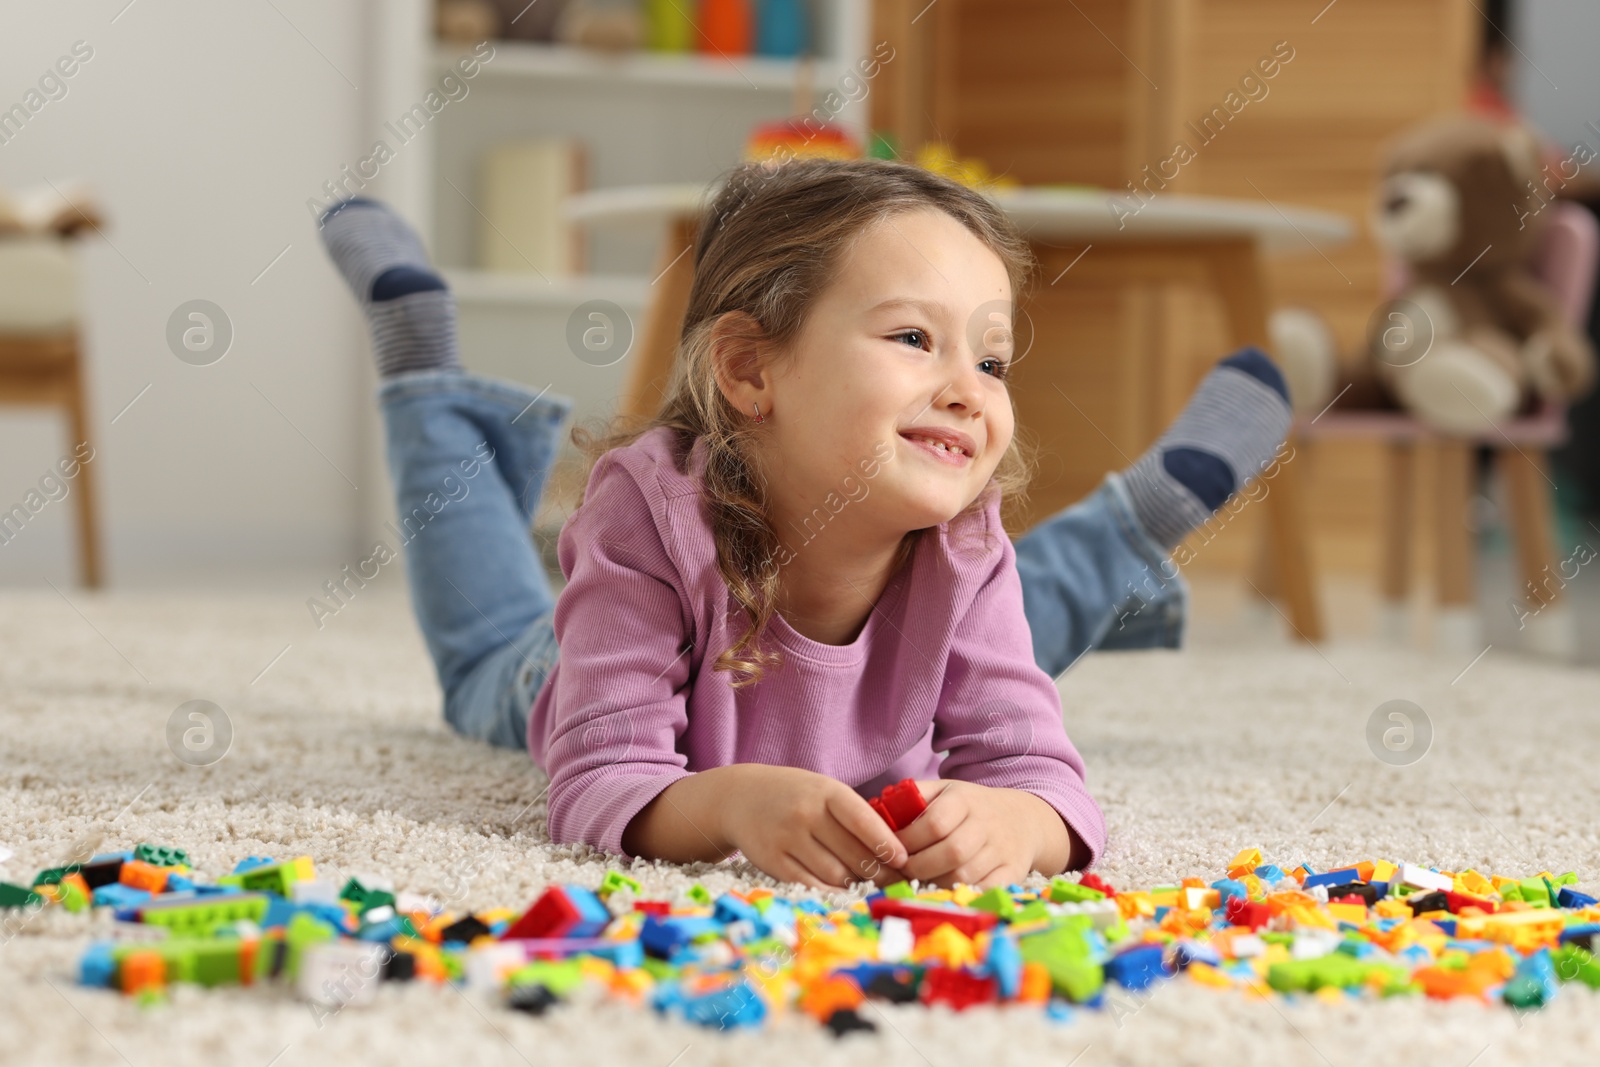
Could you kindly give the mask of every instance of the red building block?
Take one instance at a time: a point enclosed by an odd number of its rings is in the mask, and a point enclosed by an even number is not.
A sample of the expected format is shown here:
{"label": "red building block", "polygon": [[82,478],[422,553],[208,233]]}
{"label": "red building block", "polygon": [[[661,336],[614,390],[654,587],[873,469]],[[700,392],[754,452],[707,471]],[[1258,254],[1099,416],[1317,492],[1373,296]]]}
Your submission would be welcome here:
{"label": "red building block", "polygon": [[870,901],[869,910],[872,917],[880,922],[886,915],[904,918],[910,921],[914,938],[920,938],[942,923],[948,923],[970,938],[980,931],[995,927],[999,917],[994,913],[973,909],[924,904],[879,895]]}
{"label": "red building block", "polygon": [[878,797],[868,802],[893,831],[902,830],[911,824],[928,807],[914,780],[908,778],[885,788]]}
{"label": "red building block", "polygon": [[552,886],[531,905],[501,936],[501,940],[577,937],[588,937],[599,933],[609,919],[609,914],[593,895],[577,887]]}
{"label": "red building block", "polygon": [[1095,874],[1085,872],[1080,879],[1080,884],[1088,888],[1095,889],[1103,893],[1107,899],[1114,899],[1117,894],[1116,890],[1108,883],[1104,881]]}
{"label": "red building block", "polygon": [[1254,930],[1266,925],[1271,917],[1270,907],[1264,902],[1251,902],[1239,897],[1229,897],[1225,913],[1228,920],[1232,925],[1245,927]]}
{"label": "red building block", "polygon": [[926,970],[921,980],[920,995],[925,1004],[946,1003],[958,1012],[974,1004],[993,1003],[997,998],[997,984],[995,978],[975,976],[966,970],[935,966]]}

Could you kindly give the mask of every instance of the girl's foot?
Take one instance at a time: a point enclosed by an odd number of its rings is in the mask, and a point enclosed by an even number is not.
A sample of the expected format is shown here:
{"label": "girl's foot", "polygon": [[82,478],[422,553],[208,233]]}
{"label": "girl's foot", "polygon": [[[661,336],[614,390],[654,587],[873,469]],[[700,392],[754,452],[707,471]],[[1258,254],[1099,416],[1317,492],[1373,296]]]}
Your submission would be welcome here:
{"label": "girl's foot", "polygon": [[1248,347],[1221,361],[1205,378],[1178,419],[1152,448],[1121,476],[1136,515],[1147,533],[1167,549],[1175,548],[1190,531],[1204,523],[1234,493],[1271,463],[1291,424],[1291,409],[1283,376],[1262,351]]}
{"label": "girl's foot", "polygon": [[379,375],[386,378],[405,372],[428,370],[464,370],[457,349],[455,303],[445,283],[432,268],[423,245],[411,228],[385,204],[361,198],[343,201],[322,217],[321,235],[329,255],[359,301],[368,319]]}

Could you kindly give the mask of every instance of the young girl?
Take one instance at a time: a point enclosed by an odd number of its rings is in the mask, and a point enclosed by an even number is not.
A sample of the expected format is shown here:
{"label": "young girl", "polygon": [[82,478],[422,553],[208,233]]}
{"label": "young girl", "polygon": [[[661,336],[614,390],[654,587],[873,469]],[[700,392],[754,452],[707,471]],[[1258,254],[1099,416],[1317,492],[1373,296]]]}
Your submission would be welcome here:
{"label": "young girl", "polygon": [[[1092,865],[1107,836],[1079,754],[1065,734],[1054,675],[1108,632],[1133,591],[1143,632],[1123,644],[1175,644],[1185,592],[1166,563],[1169,549],[1267,462],[1289,424],[1281,377],[1257,351],[1225,359],[1171,431],[1135,465],[1013,545],[1000,524],[1000,501],[1028,479],[1012,407],[1011,313],[1031,266],[1026,243],[986,197],[910,165],[867,160],[748,165],[731,174],[704,217],[677,359],[661,408],[649,425],[593,443],[585,498],[560,532],[559,559],[568,584],[555,600],[528,533],[571,401],[465,373],[456,357],[453,301],[414,234],[381,204],[350,200],[324,218],[324,240],[372,324],[390,463],[402,522],[416,529],[405,556],[415,610],[439,676],[447,720],[462,734],[528,750],[549,773],[548,826],[552,839],[678,863],[742,855],[772,877],[819,887],[905,879],[990,886]],[[917,779],[930,809],[896,835],[864,799],[904,777]]]}

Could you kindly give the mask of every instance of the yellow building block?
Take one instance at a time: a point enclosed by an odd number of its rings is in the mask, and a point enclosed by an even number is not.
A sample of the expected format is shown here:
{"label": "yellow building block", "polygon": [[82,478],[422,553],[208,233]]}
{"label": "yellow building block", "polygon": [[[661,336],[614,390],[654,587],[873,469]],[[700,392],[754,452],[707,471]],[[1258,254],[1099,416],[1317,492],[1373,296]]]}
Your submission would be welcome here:
{"label": "yellow building block", "polygon": [[973,941],[949,923],[941,923],[930,932],[917,940],[912,956],[913,960],[921,962],[930,959],[938,960],[953,968],[977,964],[979,957]]}
{"label": "yellow building block", "polygon": [[1374,861],[1371,881],[1389,882],[1398,869],[1397,865],[1387,860]]}
{"label": "yellow building block", "polygon": [[1367,907],[1363,904],[1337,903],[1331,903],[1327,905],[1327,912],[1336,920],[1357,924],[1363,924],[1367,918]]}

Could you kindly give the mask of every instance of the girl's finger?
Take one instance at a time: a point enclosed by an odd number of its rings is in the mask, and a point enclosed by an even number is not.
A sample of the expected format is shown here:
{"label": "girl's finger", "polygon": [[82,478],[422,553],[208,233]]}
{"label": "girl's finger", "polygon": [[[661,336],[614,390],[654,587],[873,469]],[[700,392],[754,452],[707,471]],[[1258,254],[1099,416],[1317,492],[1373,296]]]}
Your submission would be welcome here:
{"label": "girl's finger", "polygon": [[907,827],[900,830],[898,835],[909,855],[921,852],[945,838],[968,819],[970,808],[961,790],[948,788],[952,783],[946,781],[933,784],[938,785],[922,814]]}
{"label": "girl's finger", "polygon": [[836,888],[820,878],[798,857],[792,851],[782,853],[781,865],[783,870],[771,872],[776,877],[783,881],[799,883],[815,889],[823,889]]}
{"label": "girl's finger", "polygon": [[984,835],[973,820],[967,819],[951,832],[921,851],[913,852],[900,870],[906,877],[926,881],[933,881],[949,875],[958,867],[975,857],[985,844]]}
{"label": "girl's finger", "polygon": [[863,798],[847,787],[843,788],[829,796],[825,805],[826,812],[872,856],[888,866],[897,867],[905,861],[907,848],[884,821]]}
{"label": "girl's finger", "polygon": [[879,872],[887,867],[886,857],[893,853],[887,845],[881,845],[876,852],[870,850],[836,819],[829,813],[825,813],[823,821],[813,829],[813,836],[847,868],[852,881],[872,881]]}
{"label": "girl's finger", "polygon": [[830,850],[828,846],[813,833],[807,841],[801,843],[791,853],[830,888],[846,888],[852,880],[851,872],[844,862]]}

